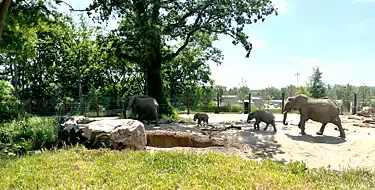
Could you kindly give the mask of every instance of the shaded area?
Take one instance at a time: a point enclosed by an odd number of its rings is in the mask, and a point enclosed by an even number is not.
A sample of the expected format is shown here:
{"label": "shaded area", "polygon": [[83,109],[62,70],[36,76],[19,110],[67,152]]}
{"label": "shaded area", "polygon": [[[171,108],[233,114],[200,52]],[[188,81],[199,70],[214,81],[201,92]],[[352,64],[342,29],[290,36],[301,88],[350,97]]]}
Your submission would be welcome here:
{"label": "shaded area", "polygon": [[[272,131],[272,127],[267,129],[269,130],[265,131],[262,129],[266,126],[264,124],[259,131],[254,130],[251,126],[251,128],[247,130],[240,131],[234,135],[233,139],[234,138],[240,141],[247,143],[252,149],[253,154],[254,158],[258,158],[262,159],[265,158],[269,158],[275,160],[277,154],[284,154],[285,152],[281,150],[281,144],[280,144],[275,140],[275,136],[273,135],[277,134]],[[280,163],[285,163],[286,161],[282,159],[282,160],[276,159]]]}
{"label": "shaded area", "polygon": [[326,135],[320,136],[316,136],[308,135],[310,134],[296,136],[288,134],[285,134],[287,137],[292,139],[292,140],[308,142],[313,143],[317,143],[334,144],[340,144],[348,141],[339,137],[329,136],[324,136]]}

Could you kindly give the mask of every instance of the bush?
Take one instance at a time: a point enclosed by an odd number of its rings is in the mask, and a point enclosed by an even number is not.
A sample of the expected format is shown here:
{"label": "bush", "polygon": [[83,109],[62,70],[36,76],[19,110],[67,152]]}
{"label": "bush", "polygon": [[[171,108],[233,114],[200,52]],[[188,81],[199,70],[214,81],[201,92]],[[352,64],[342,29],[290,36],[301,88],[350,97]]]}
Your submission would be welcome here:
{"label": "bush", "polygon": [[13,88],[9,83],[8,81],[0,80],[0,123],[3,122],[16,118],[18,116],[17,107],[18,106],[20,102],[18,100],[13,94],[14,89]]}
{"label": "bush", "polygon": [[43,148],[51,148],[53,144],[56,144],[59,126],[57,118],[51,118],[31,117],[28,118],[24,118],[6,123],[0,124],[0,156],[5,157],[20,155],[24,154],[31,150],[37,150]]}

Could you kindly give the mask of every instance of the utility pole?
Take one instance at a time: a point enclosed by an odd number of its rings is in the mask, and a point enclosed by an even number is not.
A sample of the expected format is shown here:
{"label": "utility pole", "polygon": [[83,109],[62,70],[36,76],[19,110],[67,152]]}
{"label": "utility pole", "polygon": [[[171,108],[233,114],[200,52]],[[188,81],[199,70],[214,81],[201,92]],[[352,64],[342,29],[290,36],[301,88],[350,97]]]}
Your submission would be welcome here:
{"label": "utility pole", "polygon": [[297,89],[298,87],[298,78],[300,75],[301,74],[297,73],[294,75],[297,76]]}

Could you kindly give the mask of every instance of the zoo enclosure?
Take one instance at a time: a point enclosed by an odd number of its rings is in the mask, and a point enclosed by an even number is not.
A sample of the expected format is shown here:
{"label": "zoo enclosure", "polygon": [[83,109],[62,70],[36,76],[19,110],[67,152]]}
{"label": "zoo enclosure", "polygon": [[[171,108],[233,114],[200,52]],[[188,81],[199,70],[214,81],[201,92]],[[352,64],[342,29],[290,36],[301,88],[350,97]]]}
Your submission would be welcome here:
{"label": "zoo enclosure", "polygon": [[[178,114],[190,114],[198,112],[213,113],[226,113],[230,112],[235,113],[247,113],[256,109],[267,109],[272,111],[275,113],[282,113],[285,99],[287,98],[283,92],[280,100],[269,100],[259,97],[254,97],[250,92],[246,100],[238,100],[235,95],[229,95],[220,97],[218,93],[215,97],[196,96],[189,94],[180,94],[169,97],[169,102],[175,109]],[[122,116],[122,105],[120,97],[113,98],[105,97],[94,100],[90,99],[85,95],[81,104],[79,100],[71,99],[67,99],[60,101],[49,102],[47,101],[42,102],[40,101],[28,99],[29,100],[21,100],[21,103],[18,108],[20,112],[26,112],[32,114],[44,116],[56,116],[69,114],[74,115],[82,115],[91,117],[116,116]],[[355,94],[350,110],[351,114],[355,114],[360,109],[357,105],[357,95]],[[340,107],[342,114],[344,108],[339,100],[336,100]]]}

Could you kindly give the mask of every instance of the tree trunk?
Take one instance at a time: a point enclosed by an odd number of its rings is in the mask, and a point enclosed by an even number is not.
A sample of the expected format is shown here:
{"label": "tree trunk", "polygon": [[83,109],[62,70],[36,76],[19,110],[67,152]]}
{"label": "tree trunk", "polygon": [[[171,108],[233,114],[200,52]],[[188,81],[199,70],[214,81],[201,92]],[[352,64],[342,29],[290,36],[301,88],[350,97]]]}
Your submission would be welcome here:
{"label": "tree trunk", "polygon": [[5,24],[6,18],[8,14],[8,11],[12,3],[12,0],[2,0],[1,5],[0,3],[1,8],[0,17],[0,41],[4,40],[2,38],[2,36],[3,32],[5,28]]}
{"label": "tree trunk", "polygon": [[162,114],[167,112],[167,104],[164,96],[163,95],[163,86],[161,74],[161,59],[157,59],[152,62],[151,66],[147,68],[147,78],[148,96],[150,96],[156,99],[156,100],[159,104],[159,109],[160,113],[158,114]]}

